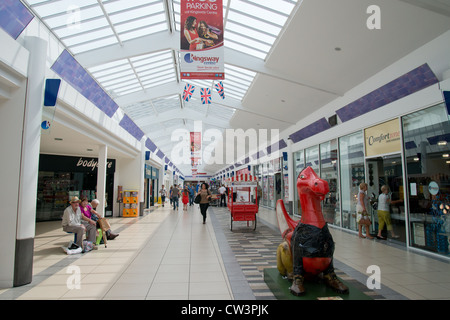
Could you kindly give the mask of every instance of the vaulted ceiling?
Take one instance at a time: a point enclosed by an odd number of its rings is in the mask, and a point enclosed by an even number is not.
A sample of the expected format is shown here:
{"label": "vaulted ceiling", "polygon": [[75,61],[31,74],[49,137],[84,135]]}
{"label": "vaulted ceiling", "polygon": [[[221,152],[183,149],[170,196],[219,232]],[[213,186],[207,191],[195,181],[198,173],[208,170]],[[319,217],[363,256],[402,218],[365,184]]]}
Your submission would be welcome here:
{"label": "vaulted ceiling", "polygon": [[[214,92],[212,105],[201,105],[198,90],[191,101],[185,103],[181,97],[185,84],[179,77],[180,13],[180,0],[27,0],[24,1],[60,40],[77,61],[89,72],[119,106],[168,157],[177,142],[172,140],[172,133],[181,127],[193,131],[195,121],[202,121],[202,129],[273,129],[286,130],[308,115],[329,103],[391,64],[450,29],[450,0],[224,0],[225,50],[225,100]],[[378,5],[381,10],[381,30],[370,30],[366,25],[371,13],[366,12],[370,5]],[[204,166],[198,169],[213,175],[228,164],[218,163]],[[213,87],[213,81],[188,81],[199,87]],[[177,166],[185,176],[191,174],[190,165]]]}

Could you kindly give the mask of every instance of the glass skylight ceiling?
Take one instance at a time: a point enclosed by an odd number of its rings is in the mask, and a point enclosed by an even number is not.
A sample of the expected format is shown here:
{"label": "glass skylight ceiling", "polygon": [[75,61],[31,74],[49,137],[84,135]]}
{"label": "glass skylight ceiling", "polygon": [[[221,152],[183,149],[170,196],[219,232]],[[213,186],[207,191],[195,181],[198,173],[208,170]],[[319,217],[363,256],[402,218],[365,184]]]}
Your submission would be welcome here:
{"label": "glass skylight ceiling", "polygon": [[[89,54],[93,50],[113,45],[126,46],[129,40],[150,36],[161,32],[180,33],[180,0],[22,0],[27,4],[40,20],[44,22],[61,41],[66,48],[76,59],[78,54]],[[151,138],[158,137],[163,145],[162,129],[177,125],[186,125],[186,120],[177,118],[177,113],[184,107],[204,114],[205,124],[212,125],[216,124],[218,128],[225,128],[237,110],[228,106],[226,99],[242,101],[258,73],[228,64],[225,57],[225,100],[217,99],[208,107],[202,106],[198,98],[193,97],[190,102],[182,102],[180,96],[182,92],[150,101],[142,101],[119,107]],[[243,57],[251,56],[264,60],[267,56],[298,2],[303,0],[223,0],[224,9],[225,47],[242,53]],[[153,93],[152,89],[162,85],[172,83],[178,87],[179,59],[178,47],[156,52],[149,52],[143,55],[133,56],[87,68],[88,71],[113,99],[138,93],[145,90]],[[151,126],[143,123],[139,120],[156,116],[172,111],[174,121]],[[214,92],[214,83],[210,81],[198,81],[190,80],[198,89],[208,87]],[[158,128],[157,135],[151,135]],[[159,147],[158,140],[154,139]]]}
{"label": "glass skylight ceiling", "polygon": [[92,0],[26,0],[31,8],[55,33],[72,53],[75,54],[140,37],[168,29],[166,10],[163,1],[159,0],[106,0],[102,1]]}

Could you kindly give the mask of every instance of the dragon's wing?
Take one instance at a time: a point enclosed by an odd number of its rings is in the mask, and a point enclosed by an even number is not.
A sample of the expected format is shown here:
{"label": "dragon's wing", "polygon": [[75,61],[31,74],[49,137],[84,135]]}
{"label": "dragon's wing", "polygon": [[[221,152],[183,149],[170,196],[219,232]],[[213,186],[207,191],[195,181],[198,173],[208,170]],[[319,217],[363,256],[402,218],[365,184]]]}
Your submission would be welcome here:
{"label": "dragon's wing", "polygon": [[294,230],[298,223],[298,221],[294,221],[289,215],[286,210],[285,207],[283,200],[278,200],[276,204],[276,211],[278,224],[280,231],[282,235],[284,234],[286,230],[291,229],[289,230]]}

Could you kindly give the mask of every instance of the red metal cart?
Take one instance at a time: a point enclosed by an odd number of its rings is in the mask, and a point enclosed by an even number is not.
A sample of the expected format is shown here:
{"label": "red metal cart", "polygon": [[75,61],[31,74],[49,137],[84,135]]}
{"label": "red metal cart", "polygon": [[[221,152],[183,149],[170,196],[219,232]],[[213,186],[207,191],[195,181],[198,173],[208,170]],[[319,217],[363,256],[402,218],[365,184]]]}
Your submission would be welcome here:
{"label": "red metal cart", "polygon": [[[247,226],[250,226],[250,221],[253,221],[254,230],[256,230],[258,207],[257,188],[257,181],[250,175],[244,174],[239,176],[231,178],[228,182],[229,192],[227,205],[231,215],[231,221],[230,230],[233,230],[233,221],[247,221]],[[251,197],[252,191],[256,201],[253,202]]]}

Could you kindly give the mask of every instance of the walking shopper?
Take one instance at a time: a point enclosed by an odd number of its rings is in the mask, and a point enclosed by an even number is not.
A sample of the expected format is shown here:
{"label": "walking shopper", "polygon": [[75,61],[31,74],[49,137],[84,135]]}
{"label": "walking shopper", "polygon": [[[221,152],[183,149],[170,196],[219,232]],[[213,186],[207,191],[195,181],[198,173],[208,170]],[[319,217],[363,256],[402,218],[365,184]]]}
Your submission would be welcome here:
{"label": "walking shopper", "polygon": [[159,192],[160,192],[161,198],[162,207],[164,207],[166,195],[167,195],[166,188],[165,190],[164,185],[162,185],[162,186]]}
{"label": "walking shopper", "polygon": [[205,224],[207,215],[207,211],[209,204],[209,203],[211,196],[211,191],[210,193],[208,184],[204,183],[202,183],[201,188],[199,192],[201,196],[200,207],[201,213],[203,217],[203,224]]}
{"label": "walking shopper", "polygon": [[220,196],[220,207],[226,207],[226,194],[227,196],[226,192],[227,190],[223,184],[219,189],[218,192],[219,190]]}
{"label": "walking shopper", "polygon": [[172,189],[172,196],[173,208],[174,210],[178,209],[179,203],[179,190],[177,186],[175,185]]}

